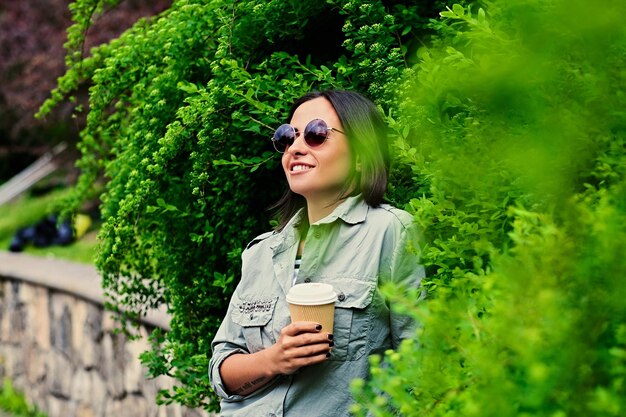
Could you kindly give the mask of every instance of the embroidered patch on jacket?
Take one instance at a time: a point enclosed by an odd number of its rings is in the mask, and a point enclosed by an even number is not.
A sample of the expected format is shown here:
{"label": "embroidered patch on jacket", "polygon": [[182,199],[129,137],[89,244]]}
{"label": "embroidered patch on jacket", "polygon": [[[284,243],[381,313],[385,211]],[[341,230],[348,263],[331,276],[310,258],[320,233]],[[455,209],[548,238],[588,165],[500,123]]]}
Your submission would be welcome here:
{"label": "embroidered patch on jacket", "polygon": [[248,301],[244,299],[240,305],[239,303],[239,309],[240,313],[245,314],[256,312],[267,312],[272,310],[273,306],[274,300],[270,299],[266,299],[262,300],[252,300]]}

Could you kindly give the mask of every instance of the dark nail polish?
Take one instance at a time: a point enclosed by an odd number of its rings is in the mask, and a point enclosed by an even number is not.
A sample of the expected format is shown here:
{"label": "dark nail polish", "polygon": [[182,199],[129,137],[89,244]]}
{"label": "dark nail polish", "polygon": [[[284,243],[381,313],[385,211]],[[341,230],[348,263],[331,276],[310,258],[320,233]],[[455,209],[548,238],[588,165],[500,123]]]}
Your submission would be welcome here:
{"label": "dark nail polish", "polygon": [[328,334],[328,339],[332,341],[334,337],[333,334]]}
{"label": "dark nail polish", "polygon": [[317,326],[316,324],[316,330],[320,331],[322,329],[322,325],[318,324]]}
{"label": "dark nail polish", "polygon": [[326,355],[326,358],[328,358],[332,355],[331,354],[329,351]]}
{"label": "dark nail polish", "polygon": [[329,342],[329,347],[333,347],[334,346],[334,342],[330,341],[332,342]]}

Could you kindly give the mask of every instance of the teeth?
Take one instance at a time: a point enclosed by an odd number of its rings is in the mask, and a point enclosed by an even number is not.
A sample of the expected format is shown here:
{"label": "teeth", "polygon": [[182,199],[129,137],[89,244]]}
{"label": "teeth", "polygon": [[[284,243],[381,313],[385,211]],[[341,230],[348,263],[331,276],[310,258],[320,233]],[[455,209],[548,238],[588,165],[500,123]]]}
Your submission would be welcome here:
{"label": "teeth", "polygon": [[300,171],[307,170],[311,168],[310,166],[302,165],[294,165],[291,170],[294,171]]}

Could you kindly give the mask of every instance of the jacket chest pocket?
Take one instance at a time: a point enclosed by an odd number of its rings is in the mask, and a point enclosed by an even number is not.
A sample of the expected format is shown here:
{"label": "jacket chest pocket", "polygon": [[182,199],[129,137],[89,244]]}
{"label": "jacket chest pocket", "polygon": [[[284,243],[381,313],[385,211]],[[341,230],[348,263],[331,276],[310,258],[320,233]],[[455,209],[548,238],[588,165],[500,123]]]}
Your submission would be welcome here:
{"label": "jacket chest pocket", "polygon": [[370,306],[376,289],[376,283],[347,278],[326,279],[322,281],[332,285],[338,296],[335,305],[335,312],[333,332],[335,346],[332,351],[330,360],[347,361],[353,361],[361,358],[368,350],[369,337],[373,320]]}
{"label": "jacket chest pocket", "polygon": [[254,353],[259,351],[266,347],[264,341],[269,345],[275,342],[269,324],[273,317],[278,297],[260,299],[256,298],[252,299],[241,299],[240,303],[232,310],[231,317],[234,323],[240,326],[249,352]]}

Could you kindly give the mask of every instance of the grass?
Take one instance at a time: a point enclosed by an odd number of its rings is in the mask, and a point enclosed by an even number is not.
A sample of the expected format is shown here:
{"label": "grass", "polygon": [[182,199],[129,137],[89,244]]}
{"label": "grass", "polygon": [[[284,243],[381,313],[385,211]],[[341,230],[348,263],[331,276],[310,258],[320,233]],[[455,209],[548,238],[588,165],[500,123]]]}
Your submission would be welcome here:
{"label": "grass", "polygon": [[[21,228],[33,225],[50,214],[53,207],[53,203],[66,194],[67,190],[56,190],[41,196],[34,196],[26,195],[4,205],[0,206],[0,250],[8,250],[11,241],[15,233]],[[92,225],[86,234],[78,240],[67,246],[52,246],[44,248],[38,248],[30,245],[25,248],[24,252],[37,256],[58,258],[83,263],[93,264],[97,245],[96,235],[98,230]]]}
{"label": "grass", "polygon": [[44,413],[40,412],[37,408],[27,403],[27,402],[22,394],[14,388],[10,380],[5,378],[3,383],[0,387],[0,409],[10,412],[14,417],[47,417]]}

